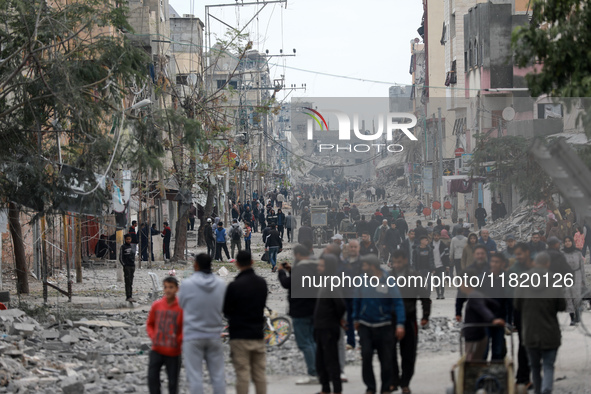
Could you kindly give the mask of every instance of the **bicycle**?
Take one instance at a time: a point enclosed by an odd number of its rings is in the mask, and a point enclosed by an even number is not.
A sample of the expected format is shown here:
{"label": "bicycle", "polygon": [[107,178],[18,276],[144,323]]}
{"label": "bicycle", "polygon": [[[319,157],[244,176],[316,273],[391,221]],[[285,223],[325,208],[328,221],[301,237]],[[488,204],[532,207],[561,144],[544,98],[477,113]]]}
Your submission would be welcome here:
{"label": "bicycle", "polygon": [[[263,337],[267,346],[281,346],[288,340],[292,332],[292,328],[290,320],[288,318],[281,316],[277,316],[273,310],[266,306],[265,307],[265,324],[263,330]],[[229,339],[229,326],[227,322],[224,325],[221,336],[223,342],[227,343]]]}

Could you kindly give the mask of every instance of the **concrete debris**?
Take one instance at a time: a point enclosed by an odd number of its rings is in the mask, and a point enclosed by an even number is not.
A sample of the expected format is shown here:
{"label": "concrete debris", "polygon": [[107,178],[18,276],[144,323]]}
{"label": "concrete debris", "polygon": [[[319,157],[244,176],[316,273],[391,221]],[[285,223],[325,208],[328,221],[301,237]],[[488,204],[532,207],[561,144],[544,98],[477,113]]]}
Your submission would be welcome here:
{"label": "concrete debris", "polygon": [[32,335],[35,330],[35,325],[31,324],[21,323],[13,323],[9,332],[10,335],[17,335],[28,336]]}
{"label": "concrete debris", "polygon": [[117,328],[128,328],[129,326],[128,324],[117,321],[107,320],[81,320],[76,322],[73,326],[79,327],[83,326],[90,327],[96,327]]}
{"label": "concrete debris", "polygon": [[534,231],[546,230],[546,225],[545,210],[541,210],[537,212],[534,211],[534,207],[530,205],[521,205],[514,210],[510,215],[502,219],[498,219],[491,223],[487,223],[486,227],[489,229],[491,237],[498,242],[503,240],[508,233],[514,235],[517,241],[529,241]]}
{"label": "concrete debris", "polygon": [[225,277],[229,275],[229,272],[227,268],[225,267],[221,267],[217,272],[217,274],[221,277]]}

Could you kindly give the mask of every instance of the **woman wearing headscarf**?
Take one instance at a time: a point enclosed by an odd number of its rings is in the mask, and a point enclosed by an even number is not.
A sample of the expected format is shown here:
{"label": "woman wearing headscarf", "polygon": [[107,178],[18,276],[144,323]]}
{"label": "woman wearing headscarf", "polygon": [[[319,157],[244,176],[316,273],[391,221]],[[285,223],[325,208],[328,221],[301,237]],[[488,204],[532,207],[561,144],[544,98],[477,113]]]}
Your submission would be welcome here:
{"label": "woman wearing headscarf", "polygon": [[573,238],[567,235],[564,240],[563,252],[567,262],[573,271],[574,272],[573,283],[572,287],[566,287],[565,292],[565,296],[567,304],[567,312],[569,312],[571,319],[571,325],[574,325],[580,322],[580,317],[579,308],[581,305],[582,295],[585,288],[585,262],[581,251],[577,249]]}
{"label": "woman wearing headscarf", "polygon": [[473,252],[475,247],[478,243],[478,237],[476,233],[470,233],[468,237],[468,242],[463,251],[461,261],[461,265],[462,271],[464,270],[474,262]]}

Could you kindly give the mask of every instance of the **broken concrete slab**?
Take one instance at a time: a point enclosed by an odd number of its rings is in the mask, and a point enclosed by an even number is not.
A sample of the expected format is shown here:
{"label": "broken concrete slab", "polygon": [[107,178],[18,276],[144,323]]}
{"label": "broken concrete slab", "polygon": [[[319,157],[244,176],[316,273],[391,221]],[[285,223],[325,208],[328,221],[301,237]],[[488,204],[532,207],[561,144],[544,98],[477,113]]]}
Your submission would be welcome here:
{"label": "broken concrete slab", "polygon": [[13,323],[9,332],[10,335],[17,335],[28,336],[33,334],[35,329],[35,325],[33,324],[21,323],[15,323],[17,322]]}
{"label": "broken concrete slab", "polygon": [[64,351],[69,349],[70,347],[70,343],[54,342],[49,342],[44,345],[45,350],[56,351]]}
{"label": "broken concrete slab", "polygon": [[127,328],[131,327],[130,325],[122,322],[111,320],[87,320],[85,321],[78,321],[73,324],[77,327],[95,327],[116,328]]}
{"label": "broken concrete slab", "polygon": [[68,377],[62,381],[60,385],[64,394],[80,394],[85,393],[85,388],[83,383],[79,381],[78,381],[76,377]]}
{"label": "broken concrete slab", "polygon": [[19,309],[8,309],[6,310],[0,310],[0,318],[3,317],[14,317],[12,318],[21,317],[27,314],[23,311]]}
{"label": "broken concrete slab", "polygon": [[51,330],[43,330],[41,334],[41,337],[46,340],[50,340],[59,339],[60,335],[60,333],[59,331],[54,329],[49,329]]}

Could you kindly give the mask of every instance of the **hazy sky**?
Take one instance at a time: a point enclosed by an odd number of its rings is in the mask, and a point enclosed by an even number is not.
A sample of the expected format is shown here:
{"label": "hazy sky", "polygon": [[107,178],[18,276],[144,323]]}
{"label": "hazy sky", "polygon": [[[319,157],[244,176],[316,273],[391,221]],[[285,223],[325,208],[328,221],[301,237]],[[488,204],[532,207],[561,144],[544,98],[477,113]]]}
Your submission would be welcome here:
{"label": "hazy sky", "polygon": [[[410,55],[410,40],[418,37],[417,29],[420,25],[422,14],[422,2],[418,0],[403,1],[399,0],[288,0],[287,8],[279,4],[269,4],[244,31],[249,33],[256,49],[264,51],[268,49],[270,54],[279,54],[279,50],[291,54],[294,47],[297,51],[297,57],[271,58],[271,73],[272,79],[284,74],[286,86],[306,84],[308,89],[291,92],[292,97],[387,97],[390,84],[408,84],[412,81],[409,73]],[[252,17],[260,6],[250,6],[211,8],[211,14],[231,25],[243,27]],[[205,8],[203,2],[191,0],[168,0],[180,15],[192,13],[204,21]],[[388,83],[365,82],[323,75],[316,72],[333,74]],[[221,36],[227,28],[212,19],[211,31]],[[233,3],[228,0],[220,3]]]}

